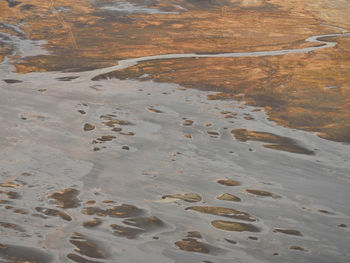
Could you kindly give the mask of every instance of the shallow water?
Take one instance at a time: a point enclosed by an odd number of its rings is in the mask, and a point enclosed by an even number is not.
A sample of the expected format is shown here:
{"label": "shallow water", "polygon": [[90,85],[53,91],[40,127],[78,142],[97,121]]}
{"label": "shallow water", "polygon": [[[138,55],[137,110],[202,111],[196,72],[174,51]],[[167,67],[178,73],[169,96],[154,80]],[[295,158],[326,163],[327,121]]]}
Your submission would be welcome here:
{"label": "shallow water", "polygon": [[[186,89],[176,85],[111,79],[91,82],[92,71],[77,74],[49,73],[34,73],[23,75],[12,73],[6,61],[1,65],[3,79],[21,79],[20,83],[1,82],[0,115],[2,126],[0,140],[2,147],[0,152],[1,224],[0,258],[5,262],[163,262],[348,262],[350,209],[346,202],[350,197],[349,187],[350,183],[349,146],[321,139],[315,135],[301,131],[283,128],[268,120],[263,110],[233,101],[208,101],[206,96],[213,93]],[[238,128],[256,136],[242,141],[235,138]],[[292,152],[296,145],[308,152]]]}
{"label": "shallow water", "polygon": [[[284,128],[269,120],[263,109],[230,100],[207,100],[208,96],[216,93],[189,89],[173,84],[111,79],[114,72],[145,61],[184,58],[281,56],[287,54],[307,53],[337,46],[330,38],[349,37],[350,33],[311,36],[304,41],[314,43],[314,47],[281,50],[208,54],[200,53],[156,55],[118,61],[117,66],[76,73],[60,73],[56,72],[16,74],[7,58],[0,64],[0,146],[0,262],[189,262],[250,262],[291,262],[344,263],[349,261],[350,222],[349,191],[350,182],[349,145],[325,140],[307,132]],[[9,26],[16,36],[1,32],[0,39],[15,59],[49,53],[40,47],[47,42],[27,40],[19,27],[1,24],[5,28]],[[141,5],[119,2],[99,5],[104,12],[154,14],[175,13]]]}

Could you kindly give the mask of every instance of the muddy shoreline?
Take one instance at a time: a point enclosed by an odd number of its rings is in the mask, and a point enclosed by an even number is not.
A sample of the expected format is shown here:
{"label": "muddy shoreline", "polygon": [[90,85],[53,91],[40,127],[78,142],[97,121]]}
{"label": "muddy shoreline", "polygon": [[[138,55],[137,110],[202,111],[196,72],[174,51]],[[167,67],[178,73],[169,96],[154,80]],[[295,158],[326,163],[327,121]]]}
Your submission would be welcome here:
{"label": "muddy shoreline", "polygon": [[[350,23],[347,15],[350,8],[348,1],[340,0],[334,2],[327,0],[312,1],[308,0],[295,0],[287,2],[276,0],[257,0],[215,1],[208,3],[192,1],[165,1],[161,3],[154,1],[139,1],[125,2],[80,0],[74,3],[68,3],[64,0],[56,0],[52,2],[40,2],[40,6],[34,1],[10,5],[5,1],[0,2],[2,20],[0,26],[3,33],[15,36],[15,47],[3,40],[0,58],[8,56],[18,73],[49,71],[84,71],[113,66],[118,61],[133,58],[171,54],[213,54],[233,52],[257,52],[296,49],[311,51],[313,44],[303,41],[308,37],[319,34],[343,33],[349,31]],[[350,109],[348,103],[350,75],[348,71],[350,53],[348,51],[349,40],[345,38],[337,38],[338,45],[332,48],[298,54],[289,54],[280,57],[232,58],[207,57],[199,59],[183,58],[143,62],[119,73],[120,78],[151,79],[157,82],[175,83],[185,87],[222,92],[210,98],[245,100],[251,105],[265,108],[271,120],[284,126],[314,132],[325,139],[348,143],[350,127],[348,122]],[[39,53],[36,45],[42,45],[47,52]],[[17,39],[29,39],[25,45]],[[38,40],[46,41],[39,44]]]}
{"label": "muddy shoreline", "polygon": [[[343,202],[348,196],[348,148],[338,143],[324,140],[306,132],[282,128],[269,121],[263,110],[240,103],[229,101],[207,101],[208,92],[185,89],[178,85],[113,79],[96,82],[79,78],[63,83],[59,79],[64,73],[9,74],[9,78],[21,77],[22,83],[2,84],[1,119],[6,128],[2,133],[1,189],[18,193],[14,200],[2,195],[2,222],[10,222],[24,230],[1,228],[4,232],[1,255],[4,259],[39,258],[36,262],[80,262],[84,260],[99,262],[131,261],[194,262],[202,261],[231,262],[233,258],[243,262],[294,262],[302,259],[311,262],[346,262],[349,218],[349,207]],[[292,141],[305,148],[314,151],[313,155],[292,152],[288,147],[266,148],[265,143],[275,144]],[[249,131],[266,132],[269,136],[255,133],[257,140],[236,140],[233,132],[243,128]],[[238,197],[240,201],[230,201],[231,196],[219,197],[226,193]],[[24,252],[14,256],[10,249]],[[272,136],[283,136],[282,142]]]}

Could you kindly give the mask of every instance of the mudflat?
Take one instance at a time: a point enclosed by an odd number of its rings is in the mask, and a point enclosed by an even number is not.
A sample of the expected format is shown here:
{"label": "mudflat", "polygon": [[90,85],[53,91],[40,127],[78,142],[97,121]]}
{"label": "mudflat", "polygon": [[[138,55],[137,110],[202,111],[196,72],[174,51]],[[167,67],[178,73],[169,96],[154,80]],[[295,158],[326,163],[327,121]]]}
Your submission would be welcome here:
{"label": "mudflat", "polygon": [[290,1],[270,0],[159,1],[63,0],[15,1],[0,1],[0,138],[0,232],[0,261],[9,262],[292,262],[348,262],[350,214],[349,200],[350,110],[350,2],[345,0],[294,0]]}

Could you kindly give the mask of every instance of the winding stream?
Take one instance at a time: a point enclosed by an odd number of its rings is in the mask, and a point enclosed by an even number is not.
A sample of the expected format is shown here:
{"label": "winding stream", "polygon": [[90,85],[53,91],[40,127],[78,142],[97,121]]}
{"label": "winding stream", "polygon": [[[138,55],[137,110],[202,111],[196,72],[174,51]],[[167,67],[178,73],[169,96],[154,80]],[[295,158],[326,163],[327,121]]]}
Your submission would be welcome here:
{"label": "winding stream", "polygon": [[92,80],[96,80],[100,77],[98,76],[108,73],[128,68],[138,64],[138,63],[147,61],[156,60],[174,59],[185,58],[219,58],[252,57],[277,56],[291,54],[306,53],[326,48],[330,48],[336,46],[337,42],[323,40],[319,40],[323,38],[346,37],[350,36],[350,32],[345,33],[341,33],[320,35],[308,37],[305,41],[311,43],[320,44],[317,46],[295,49],[289,49],[266,51],[240,52],[209,54],[186,53],[184,54],[169,54],[149,56],[142,57],[122,60],[118,61],[118,65],[97,70],[89,71],[89,75],[96,74],[92,78]]}

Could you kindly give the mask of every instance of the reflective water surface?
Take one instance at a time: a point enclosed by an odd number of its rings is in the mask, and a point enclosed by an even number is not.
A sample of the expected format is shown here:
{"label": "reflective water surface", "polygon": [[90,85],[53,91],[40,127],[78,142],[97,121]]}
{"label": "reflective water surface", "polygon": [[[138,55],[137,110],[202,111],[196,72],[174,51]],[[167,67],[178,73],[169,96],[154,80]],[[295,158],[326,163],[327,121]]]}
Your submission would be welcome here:
{"label": "reflective water surface", "polygon": [[[35,8],[35,2],[1,1],[1,6],[9,12],[1,13],[0,92],[0,216],[0,262],[111,262],[223,262],[292,262],[349,262],[350,222],[349,191],[350,181],[349,146],[346,138],[331,133],[343,126],[346,132],[347,70],[347,56],[337,57],[337,52],[347,54],[348,36],[338,28],[323,29],[314,34],[290,32],[286,43],[239,49],[228,50],[230,44],[187,45],[189,39],[183,39],[183,46],[172,49],[172,42],[161,52],[138,46],[134,54],[121,44],[110,49],[110,53],[121,50],[119,62],[108,58],[103,43],[110,42],[108,29],[101,38],[97,37],[92,25],[90,38],[101,44],[101,52],[86,51],[86,57],[71,53],[71,60],[62,59],[66,42],[54,42],[68,31],[47,33],[39,26],[36,37],[28,37],[28,28],[11,22],[12,17],[21,15],[24,22]],[[94,15],[115,22],[128,24],[128,20],[166,23],[163,16],[194,16],[192,22],[202,16],[210,17],[218,5],[228,24],[238,18],[230,15],[241,10],[244,17],[269,11],[272,19],[278,19],[277,14],[291,15],[298,10],[286,11],[289,5],[278,7],[279,1],[217,1],[201,3],[194,1],[165,1],[163,5],[155,1],[96,1],[68,3],[63,1],[43,2],[40,8],[54,8],[58,12],[70,15],[82,23],[83,19],[75,14],[79,6],[89,19]],[[326,135],[319,137],[304,113],[321,100],[316,87],[311,89],[316,96],[309,96],[311,91],[295,88],[295,93],[285,92],[295,76],[300,77],[298,69],[290,69],[291,78],[283,78],[279,89],[265,90],[267,95],[276,94],[270,99],[259,97],[262,93],[257,87],[265,73],[271,77],[264,80],[274,88],[289,61],[309,69],[307,63],[323,56],[326,62],[333,56],[339,58],[339,64],[334,64],[334,82],[341,83],[341,87],[330,85],[321,88],[330,96],[329,108],[325,106],[319,112],[327,126]],[[226,53],[254,54],[266,50],[271,57],[218,58]],[[298,117],[280,105],[284,102],[300,101]],[[337,38],[322,38],[323,43],[303,43],[304,39],[337,32]],[[237,83],[246,83],[229,92],[226,76],[237,74]],[[343,29],[348,21],[339,22],[342,13],[337,17],[328,16]],[[78,47],[85,35],[72,30]],[[43,25],[52,21],[55,16],[39,12],[44,18]],[[285,50],[304,50],[302,54],[279,54]],[[323,84],[322,75],[316,78],[317,66],[310,78]],[[332,114],[333,103],[339,98],[338,115]],[[298,127],[284,123],[292,117],[299,121]],[[325,112],[339,118],[329,123]],[[299,43],[287,44],[292,37],[301,38]],[[307,1],[294,1],[305,4],[305,10],[312,5]],[[158,60],[144,58],[151,55],[160,56]],[[67,65],[76,66],[79,70],[68,70]],[[318,22],[314,29],[326,28]],[[322,50],[318,44],[330,45]],[[341,88],[343,97],[336,95]],[[119,14],[114,19],[110,12]]]}
{"label": "reflective water surface", "polygon": [[[60,73],[32,73],[21,77],[23,82],[1,84],[1,122],[5,128],[1,133],[1,210],[1,257],[9,262],[166,262],[240,262],[292,262],[303,260],[310,262],[347,262],[348,255],[347,243],[349,239],[349,207],[345,201],[349,196],[349,148],[338,143],[324,140],[306,132],[282,128],[267,120],[265,112],[235,101],[207,101],[208,92],[188,90],[176,85],[111,79],[98,82],[79,78],[62,85]],[[264,147],[265,143],[279,147]],[[246,113],[253,117],[247,121]],[[225,118],[229,113],[233,118]]]}

